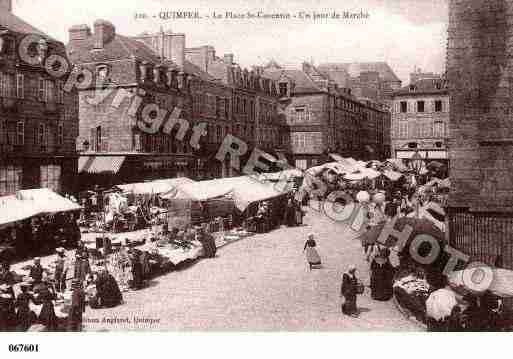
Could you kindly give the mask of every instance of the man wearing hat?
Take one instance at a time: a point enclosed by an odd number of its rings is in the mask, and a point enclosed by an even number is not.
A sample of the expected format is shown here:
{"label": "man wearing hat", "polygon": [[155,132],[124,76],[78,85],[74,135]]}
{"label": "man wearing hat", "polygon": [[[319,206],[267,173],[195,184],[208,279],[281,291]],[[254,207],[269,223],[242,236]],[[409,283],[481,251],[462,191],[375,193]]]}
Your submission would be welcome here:
{"label": "man wearing hat", "polygon": [[57,258],[55,264],[54,280],[57,292],[63,292],[66,288],[66,280],[68,271],[67,258],[65,254],[64,248],[60,247],[56,249],[57,254]]}
{"label": "man wearing hat", "polygon": [[34,285],[41,283],[43,278],[43,274],[46,270],[41,266],[40,259],[41,258],[37,257],[33,259],[33,264],[30,268],[30,272],[29,275],[34,281]]}

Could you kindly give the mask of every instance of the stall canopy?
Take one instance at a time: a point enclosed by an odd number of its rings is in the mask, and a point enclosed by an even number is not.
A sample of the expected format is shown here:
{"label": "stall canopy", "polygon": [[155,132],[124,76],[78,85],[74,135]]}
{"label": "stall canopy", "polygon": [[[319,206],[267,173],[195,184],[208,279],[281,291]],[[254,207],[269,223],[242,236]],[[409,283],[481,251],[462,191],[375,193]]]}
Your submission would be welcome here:
{"label": "stall canopy", "polygon": [[389,170],[385,170],[384,172],[383,170],[383,175],[392,181],[394,181],[394,182],[398,180],[403,176],[401,173],[394,171]]}
{"label": "stall canopy", "polygon": [[267,183],[263,183],[256,179],[249,176],[243,176],[241,177],[225,178],[184,184],[178,187],[176,191],[172,191],[162,196],[164,199],[187,199],[199,201],[203,201],[216,198],[223,196],[230,195],[234,201],[236,206],[239,210],[243,211],[252,203],[274,198],[285,193],[278,190],[273,184]]}
{"label": "stall canopy", "polygon": [[400,172],[404,172],[408,171],[408,167],[404,164],[402,159],[392,158],[394,159],[388,159],[384,162],[391,164],[396,170]]}
{"label": "stall canopy", "polygon": [[42,189],[19,190],[15,195],[0,197],[0,225],[3,225],[26,219],[38,215],[78,210],[82,207],[64,197],[63,197],[49,189],[44,188]]}
{"label": "stall canopy", "polygon": [[128,192],[136,194],[160,194],[169,192],[180,185],[189,183],[193,183],[194,181],[188,178],[182,177],[181,178],[165,179],[148,182],[126,184],[122,185],[116,185],[117,188],[124,192]]}
{"label": "stall canopy", "polygon": [[259,179],[263,181],[285,181],[291,178],[298,177],[302,177],[305,175],[304,174],[301,170],[297,169],[289,169],[278,172],[270,173],[264,173],[259,176]]}
{"label": "stall canopy", "polygon": [[381,173],[372,169],[368,168],[359,168],[359,169],[353,172],[354,173],[349,173],[344,176],[345,179],[353,181],[361,180],[365,178],[371,179],[375,179],[381,175]]}

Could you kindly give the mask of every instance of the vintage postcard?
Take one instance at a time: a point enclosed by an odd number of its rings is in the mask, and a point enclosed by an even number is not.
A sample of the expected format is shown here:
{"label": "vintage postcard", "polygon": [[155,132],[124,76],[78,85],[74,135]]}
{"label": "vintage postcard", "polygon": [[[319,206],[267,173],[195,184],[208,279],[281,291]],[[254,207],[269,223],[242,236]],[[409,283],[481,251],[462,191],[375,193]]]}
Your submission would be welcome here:
{"label": "vintage postcard", "polygon": [[[512,61],[513,0],[362,0],[210,1],[130,0],[120,1],[0,0],[0,332],[86,332],[90,333],[163,332],[447,332],[510,331],[513,327],[513,188]],[[38,352],[38,345],[12,341],[5,349],[8,353]]]}

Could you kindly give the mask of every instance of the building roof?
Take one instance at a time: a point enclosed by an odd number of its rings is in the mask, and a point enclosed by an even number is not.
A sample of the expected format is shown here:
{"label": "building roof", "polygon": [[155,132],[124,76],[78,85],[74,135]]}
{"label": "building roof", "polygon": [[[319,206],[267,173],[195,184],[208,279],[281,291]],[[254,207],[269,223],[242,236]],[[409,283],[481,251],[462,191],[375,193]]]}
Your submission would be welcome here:
{"label": "building roof", "polygon": [[378,72],[380,76],[383,81],[392,82],[399,82],[401,81],[390,67],[386,62],[355,62],[351,63],[327,63],[319,65],[318,67],[321,71],[325,72],[331,70],[344,70],[352,77],[359,77],[361,72],[367,72],[371,71]]}
{"label": "building roof", "polygon": [[304,71],[300,70],[277,70],[273,71],[269,70],[265,70],[262,77],[270,78],[271,80],[278,81],[284,76],[290,80],[294,83],[293,93],[298,94],[304,93],[323,92],[324,90],[317,85],[315,83]]}
{"label": "building roof", "polygon": [[[178,69],[178,65],[168,59],[163,59],[147,44],[140,40],[125,36],[116,33],[113,39],[104,44],[103,49],[94,49],[94,35],[89,36],[88,38],[83,40],[71,41],[68,45],[68,51],[71,61],[75,63],[89,63],[106,62],[131,59],[135,60],[146,61],[153,64],[161,64],[172,69],[174,68]],[[215,81],[214,77],[203,71],[197,66],[186,60],[182,69],[185,73],[195,75],[206,81]]]}
{"label": "building roof", "polygon": [[424,94],[448,94],[447,81],[440,79],[421,79],[412,84],[405,86],[398,90],[394,92],[394,95],[401,95]]}
{"label": "building roof", "polygon": [[0,9],[0,29],[4,28],[14,32],[25,34],[36,34],[44,37],[51,40],[56,41],[48,35],[36,28],[26,22],[11,12],[9,11]]}

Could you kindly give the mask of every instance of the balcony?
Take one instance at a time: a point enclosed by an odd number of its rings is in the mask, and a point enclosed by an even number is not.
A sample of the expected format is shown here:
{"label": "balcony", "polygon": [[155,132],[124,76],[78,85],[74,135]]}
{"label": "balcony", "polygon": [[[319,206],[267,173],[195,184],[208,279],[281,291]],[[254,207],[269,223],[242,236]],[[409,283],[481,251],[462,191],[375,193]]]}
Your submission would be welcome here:
{"label": "balcony", "polygon": [[10,98],[4,97],[1,102],[3,110],[8,112],[15,113],[18,111],[18,100],[15,98]]}

